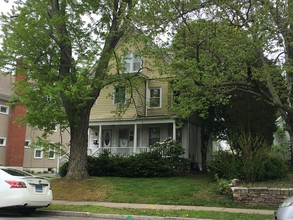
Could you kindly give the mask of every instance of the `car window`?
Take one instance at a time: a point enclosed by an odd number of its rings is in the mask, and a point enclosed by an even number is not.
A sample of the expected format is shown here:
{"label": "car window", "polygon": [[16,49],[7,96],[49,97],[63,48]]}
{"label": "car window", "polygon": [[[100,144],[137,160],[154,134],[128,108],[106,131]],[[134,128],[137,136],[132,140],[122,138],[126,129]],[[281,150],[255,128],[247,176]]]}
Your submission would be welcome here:
{"label": "car window", "polygon": [[28,173],[24,172],[20,170],[8,168],[2,168],[3,171],[13,176],[33,176]]}

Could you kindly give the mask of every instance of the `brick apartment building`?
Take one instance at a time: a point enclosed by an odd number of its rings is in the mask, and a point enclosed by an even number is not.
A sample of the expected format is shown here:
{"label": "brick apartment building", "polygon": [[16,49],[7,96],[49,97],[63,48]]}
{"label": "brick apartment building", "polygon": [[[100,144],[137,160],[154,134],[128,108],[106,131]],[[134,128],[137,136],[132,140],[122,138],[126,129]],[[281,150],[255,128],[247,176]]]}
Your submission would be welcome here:
{"label": "brick apartment building", "polygon": [[[29,145],[36,139],[36,137],[41,135],[40,131],[29,127],[20,125],[17,121],[17,118],[23,116],[26,112],[25,106],[19,105],[9,105],[9,101],[13,93],[13,84],[17,78],[12,74],[4,74],[0,71],[0,166],[6,166],[15,167],[37,172],[52,171],[56,171],[59,166],[59,156],[56,149],[51,149],[45,152],[41,145],[33,148]],[[69,143],[69,134],[65,133],[61,133],[56,127],[56,131],[50,137],[50,142],[54,143],[62,141],[65,145]]]}

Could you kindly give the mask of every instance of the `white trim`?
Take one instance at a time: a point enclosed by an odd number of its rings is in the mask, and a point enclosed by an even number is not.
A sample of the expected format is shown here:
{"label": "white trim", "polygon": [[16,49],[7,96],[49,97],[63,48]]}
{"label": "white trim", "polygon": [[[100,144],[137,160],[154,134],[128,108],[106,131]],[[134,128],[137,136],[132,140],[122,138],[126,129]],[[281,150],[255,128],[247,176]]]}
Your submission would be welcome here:
{"label": "white trim", "polygon": [[0,140],[3,140],[3,143],[0,143],[0,147],[2,147],[6,146],[6,138],[4,137],[0,137]]}
{"label": "white trim", "polygon": [[136,153],[137,149],[137,124],[134,124],[134,135],[133,139],[134,137],[133,148],[134,146],[133,152]]}
{"label": "white trim", "polygon": [[[24,148],[28,148],[26,149],[30,148],[31,141],[29,140],[25,140],[24,147]],[[27,142],[27,146],[26,144]]]}
{"label": "white trim", "polygon": [[[42,147],[35,147],[34,152],[34,158],[37,159],[42,159],[43,157],[43,151]],[[40,157],[36,157],[36,152],[39,151],[41,152]]]}
{"label": "white trim", "polygon": [[175,119],[170,119],[164,118],[166,119],[159,118],[161,119],[153,119],[143,120],[139,119],[133,120],[119,120],[108,121],[96,120],[98,121],[92,120],[89,122],[89,126],[96,126],[117,125],[131,125],[138,124],[136,125],[143,124],[157,124],[174,123],[175,121]]}
{"label": "white trim", "polygon": [[[138,72],[141,68],[142,64],[142,60],[141,56],[136,56],[134,53],[130,52],[129,51],[126,56],[122,57],[123,66],[124,68],[122,72],[122,74],[127,73],[134,73]],[[139,65],[138,69],[135,69],[135,64],[138,63],[139,63]],[[125,68],[126,63],[129,64],[129,68]],[[134,62],[137,61],[139,62]]]}
{"label": "white trim", "polygon": [[[151,87],[147,89],[147,105],[149,109],[155,109],[162,108],[162,87]],[[159,101],[159,106],[150,106],[150,102],[151,98],[150,96],[151,90],[156,90],[154,89],[158,89],[160,93],[159,96],[160,94]]]}
{"label": "white trim", "polygon": [[[0,112],[1,114],[5,114],[8,115],[9,111],[9,106],[4,105],[0,105]],[[6,110],[5,112],[1,110],[3,109],[2,108]]]}

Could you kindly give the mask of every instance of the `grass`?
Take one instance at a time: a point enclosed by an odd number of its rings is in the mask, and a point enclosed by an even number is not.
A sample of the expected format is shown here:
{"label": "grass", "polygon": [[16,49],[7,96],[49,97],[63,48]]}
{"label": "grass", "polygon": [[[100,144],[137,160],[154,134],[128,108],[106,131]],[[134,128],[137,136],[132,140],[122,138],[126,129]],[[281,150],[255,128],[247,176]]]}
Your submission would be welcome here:
{"label": "grass", "polygon": [[[161,204],[204,206],[219,207],[242,208],[260,208],[274,210],[278,207],[261,207],[245,206],[241,204],[235,204],[231,196],[227,195],[223,195],[219,193],[218,186],[211,176],[206,174],[195,174],[197,175],[162,178],[134,178],[112,177],[92,177],[88,179],[80,181],[72,181],[68,182],[59,178],[55,178],[51,180],[55,200],[82,201],[116,202],[129,203]],[[91,206],[74,206],[54,204],[45,210],[69,210],[108,214],[145,215],[201,218],[218,219],[245,219],[249,220],[268,219],[273,219],[272,216],[249,214],[245,214],[221,212],[198,211],[186,210],[177,210],[125,209],[111,208]],[[281,184],[277,182],[274,183],[270,182],[271,185]]]}
{"label": "grass", "polygon": [[189,205],[206,206],[204,205],[213,206],[238,207],[233,202],[231,197],[219,194],[217,190],[217,185],[209,175],[200,174],[193,176],[172,177],[166,178],[134,178],[112,177],[94,177],[81,181],[67,182],[61,179],[55,179],[51,181],[54,194],[54,199],[58,200],[81,201],[103,201],[114,202],[137,203],[160,204]]}
{"label": "grass", "polygon": [[114,214],[132,216],[136,215],[141,216],[151,216],[170,217],[193,218],[209,219],[230,220],[273,220],[273,215],[249,214],[234,213],[222,212],[204,211],[182,210],[166,210],[144,209],[140,209],[120,208],[122,209],[94,206],[85,206],[63,205],[52,205],[44,210],[63,210],[70,211],[87,212],[99,214]]}

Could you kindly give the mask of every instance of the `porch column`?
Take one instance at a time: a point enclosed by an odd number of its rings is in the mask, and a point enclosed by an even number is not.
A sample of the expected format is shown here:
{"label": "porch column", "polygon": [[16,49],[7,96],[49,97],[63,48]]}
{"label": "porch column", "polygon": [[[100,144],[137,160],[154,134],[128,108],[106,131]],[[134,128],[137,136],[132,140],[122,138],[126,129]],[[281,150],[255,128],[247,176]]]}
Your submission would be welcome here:
{"label": "porch column", "polygon": [[99,148],[102,147],[102,125],[99,125],[99,134],[98,138],[99,144]]}
{"label": "porch column", "polygon": [[173,140],[177,141],[176,140],[176,122],[173,122]]}
{"label": "porch column", "polygon": [[134,124],[134,137],[133,146],[134,144],[133,149],[133,153],[136,154],[137,144],[137,124]]}

